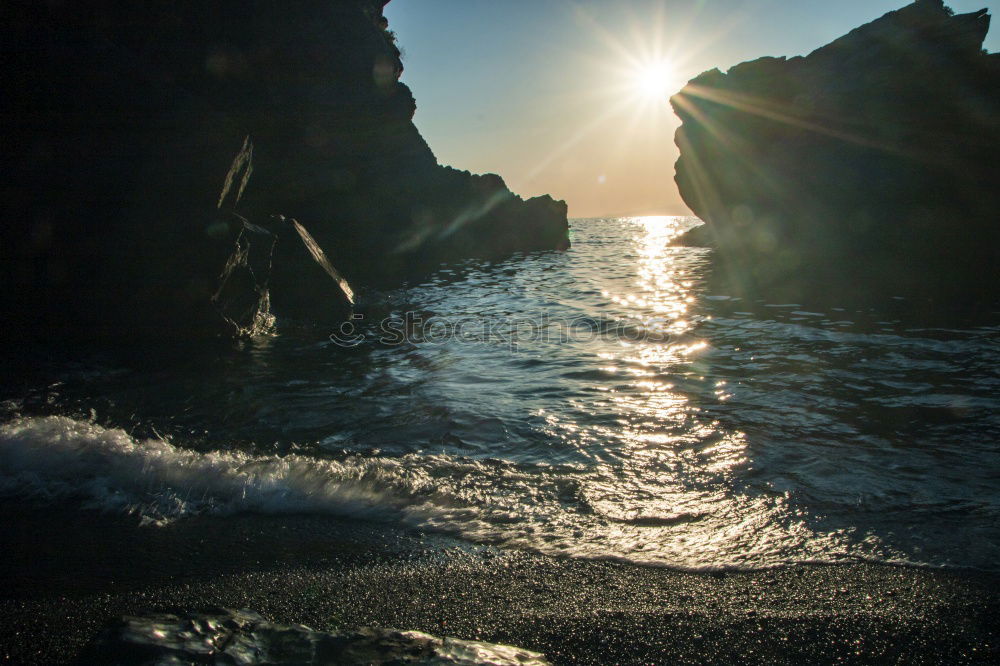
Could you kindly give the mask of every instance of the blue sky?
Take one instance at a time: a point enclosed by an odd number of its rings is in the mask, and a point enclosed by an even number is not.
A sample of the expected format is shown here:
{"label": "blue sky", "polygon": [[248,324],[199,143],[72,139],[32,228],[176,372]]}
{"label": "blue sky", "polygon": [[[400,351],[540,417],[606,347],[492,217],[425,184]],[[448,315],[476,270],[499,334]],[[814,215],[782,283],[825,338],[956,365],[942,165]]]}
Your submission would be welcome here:
{"label": "blue sky", "polygon": [[[548,193],[568,201],[571,216],[686,213],[672,181],[677,152],[672,140],[677,122],[663,97],[646,95],[637,83],[646,67],[657,62],[670,90],[706,69],[727,67],[765,55],[802,55],[887,12],[905,5],[905,0],[774,1],[716,0],[391,0],[385,12],[404,52],[404,81],[413,89],[418,105],[416,123],[442,163],[477,172],[499,172],[515,192],[527,196]],[[987,7],[995,15],[1000,0],[953,0],[949,5],[959,13]],[[992,52],[1000,49],[1000,27],[992,28],[985,47]]]}

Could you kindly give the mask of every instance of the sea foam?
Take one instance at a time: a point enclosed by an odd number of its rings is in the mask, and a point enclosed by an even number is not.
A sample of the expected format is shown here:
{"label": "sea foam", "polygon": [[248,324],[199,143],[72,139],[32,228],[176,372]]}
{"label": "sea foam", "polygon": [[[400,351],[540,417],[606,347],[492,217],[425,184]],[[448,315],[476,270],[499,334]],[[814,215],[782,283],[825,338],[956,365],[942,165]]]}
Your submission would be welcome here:
{"label": "sea foam", "polygon": [[[643,504],[630,493],[635,486],[612,467],[588,469],[571,466],[526,465],[495,459],[477,459],[439,453],[413,453],[397,457],[352,455],[336,459],[298,454],[264,455],[229,450],[195,451],[161,438],[138,439],[123,430],[63,416],[19,417],[0,425],[0,498],[73,503],[89,508],[137,516],[145,526],[163,525],[193,515],[309,513],[379,521],[441,532],[475,541],[563,556],[615,560],[687,570],[754,569],[806,562],[873,561],[937,566],[953,564],[944,555],[925,551],[919,559],[870,533],[858,540],[850,530],[825,531],[812,528],[779,500],[733,493],[685,491],[670,500],[658,491],[649,513],[637,514],[630,509]],[[993,570],[995,546],[986,541],[973,565]],[[668,503],[673,508],[656,512],[651,509]]]}
{"label": "sea foam", "polygon": [[405,461],[353,458],[346,461],[325,460],[293,454],[281,457],[252,455],[235,451],[196,452],[160,439],[135,439],[122,429],[106,428],[93,423],[60,416],[17,419],[0,426],[0,496],[57,500],[77,500],[92,508],[137,514],[147,523],[161,524],[183,516],[204,513],[265,512],[315,512],[375,518],[417,506],[435,492],[418,469],[406,468]]}

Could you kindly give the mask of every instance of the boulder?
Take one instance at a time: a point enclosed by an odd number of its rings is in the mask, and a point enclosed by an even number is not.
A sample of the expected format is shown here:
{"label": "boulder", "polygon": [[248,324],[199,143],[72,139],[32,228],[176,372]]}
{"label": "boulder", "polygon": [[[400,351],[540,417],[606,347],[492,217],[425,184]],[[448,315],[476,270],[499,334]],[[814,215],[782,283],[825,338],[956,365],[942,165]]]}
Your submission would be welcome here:
{"label": "boulder", "polygon": [[[6,285],[0,300],[7,335],[132,335],[139,333],[197,336],[219,331],[220,320],[211,300],[243,226],[231,224],[233,211],[218,200],[234,156],[252,142],[252,177],[240,190],[240,216],[260,228],[276,214],[298,221],[351,283],[391,285],[436,268],[440,262],[567,246],[566,206],[547,197],[524,202],[494,176],[477,176],[441,166],[411,121],[416,107],[411,91],[399,80],[404,66],[383,12],[384,0],[303,0],[291,3],[256,0],[34,2],[14,0],[0,4],[5,34],[0,47],[0,69],[5,93],[0,100],[5,139],[0,148],[0,215],[0,277]],[[296,293],[270,293],[276,315],[282,316],[280,303],[307,303],[312,279],[285,281]],[[294,242],[275,245],[275,269],[284,269],[284,253],[299,254]]]}
{"label": "boulder", "polygon": [[488,664],[496,666],[544,666],[550,663],[541,654],[513,647],[451,638],[439,638],[420,632],[373,628],[365,628],[339,633],[318,632],[302,625],[280,625],[269,622],[253,611],[218,609],[205,613],[152,613],[141,616],[127,616],[107,626],[84,651],[79,660],[80,664],[104,663],[123,666],[140,665],[209,664],[251,666],[257,664],[319,665],[350,664],[410,664],[471,666]]}
{"label": "boulder", "polygon": [[715,246],[718,272],[729,291],[791,299],[871,293],[912,295],[939,301],[995,295],[999,275],[994,268],[1000,256],[1000,225],[996,225],[1000,193],[1000,56],[981,49],[991,21],[985,10],[957,16],[939,0],[920,0],[859,28],[804,57],[759,59],[722,71],[710,70],[690,81],[670,102],[683,123],[675,138],[681,153],[675,179],[685,201],[707,224],[690,235],[686,242]]}

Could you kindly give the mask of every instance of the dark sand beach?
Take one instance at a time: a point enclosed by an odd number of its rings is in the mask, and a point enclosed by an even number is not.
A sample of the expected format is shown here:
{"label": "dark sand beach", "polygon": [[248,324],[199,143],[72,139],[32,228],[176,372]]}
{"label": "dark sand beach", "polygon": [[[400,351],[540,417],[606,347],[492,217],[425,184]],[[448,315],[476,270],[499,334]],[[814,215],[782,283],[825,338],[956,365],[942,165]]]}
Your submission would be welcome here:
{"label": "dark sand beach", "polygon": [[105,622],[123,614],[172,609],[249,608],[281,623],[302,623],[319,630],[341,630],[370,625],[422,630],[433,634],[506,643],[544,652],[555,663],[995,663],[1000,657],[1000,605],[995,594],[1000,575],[876,565],[800,566],[759,571],[691,573],[611,562],[562,559],[467,544],[444,537],[397,531],[379,525],[308,516],[236,516],[224,520],[195,518],[159,528],[141,527],[97,514],[7,507],[1,575],[8,581],[0,601],[0,643],[5,664],[70,664]]}

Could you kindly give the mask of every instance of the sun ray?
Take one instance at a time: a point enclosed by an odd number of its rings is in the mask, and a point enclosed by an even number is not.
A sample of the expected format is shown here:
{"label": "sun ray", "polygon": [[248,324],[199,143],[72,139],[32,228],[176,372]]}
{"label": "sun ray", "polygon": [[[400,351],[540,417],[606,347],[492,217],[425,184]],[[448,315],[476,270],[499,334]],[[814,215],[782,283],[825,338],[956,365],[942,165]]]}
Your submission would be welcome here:
{"label": "sun ray", "polygon": [[623,111],[627,106],[627,102],[619,102],[589,122],[549,153],[527,173],[526,180],[529,182],[553,162],[578,144],[602,125]]}
{"label": "sun ray", "polygon": [[916,156],[910,154],[901,146],[875,141],[865,136],[840,128],[827,126],[796,116],[773,104],[764,102],[751,96],[730,91],[726,91],[695,85],[688,85],[684,92],[684,96],[697,97],[742,111],[801,129],[821,134],[859,145],[901,155]]}
{"label": "sun ray", "polygon": [[751,8],[749,3],[743,4],[707,32],[694,33],[695,27],[704,16],[705,0],[688,3],[683,7],[661,0],[651,1],[649,10],[640,14],[627,5],[621,31],[613,31],[594,6],[578,0],[562,0],[571,10],[583,33],[591,38],[581,40],[581,51],[576,56],[580,62],[589,63],[593,70],[592,84],[572,99],[562,99],[561,103],[576,105],[587,118],[552,144],[550,149],[523,176],[525,182],[533,182],[581,143],[591,140],[598,144],[605,141],[602,137],[617,122],[616,140],[603,150],[604,162],[594,167],[601,171],[607,170],[610,161],[651,146],[653,139],[640,143],[638,136],[656,137],[680,125],[668,102],[671,95],[683,88],[686,82],[701,70],[693,65],[698,54],[710,49],[743,23]]}

